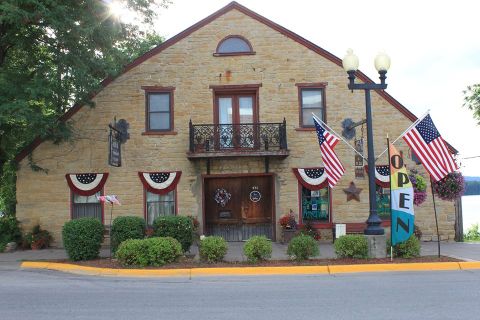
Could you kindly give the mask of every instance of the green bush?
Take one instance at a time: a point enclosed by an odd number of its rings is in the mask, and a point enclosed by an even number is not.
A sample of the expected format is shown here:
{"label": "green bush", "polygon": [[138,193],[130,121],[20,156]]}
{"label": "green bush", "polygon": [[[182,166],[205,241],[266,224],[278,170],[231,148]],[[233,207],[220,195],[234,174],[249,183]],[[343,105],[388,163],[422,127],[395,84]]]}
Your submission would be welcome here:
{"label": "green bush", "polygon": [[243,252],[247,258],[248,262],[255,263],[258,261],[266,260],[271,257],[272,250],[272,246],[271,242],[264,236],[254,236],[247,240],[243,248]]}
{"label": "green bush", "polygon": [[18,220],[12,216],[4,216],[0,218],[0,252],[3,252],[7,243],[12,242],[20,242],[21,238],[21,233]]}
{"label": "green bush", "polygon": [[199,246],[199,250],[200,258],[204,261],[206,261],[210,263],[222,261],[227,252],[228,248],[227,242],[223,238],[219,236],[209,236],[202,239]]}
{"label": "green bush", "polygon": [[[407,258],[412,258],[420,256],[420,252],[421,248],[420,242],[416,236],[412,235],[407,241],[398,244],[393,247],[393,253],[394,257]],[[389,253],[390,249],[390,239],[388,239],[387,242],[387,250]]]}
{"label": "green bush", "polygon": [[156,218],[153,223],[154,236],[159,237],[171,237],[177,239],[180,243],[184,252],[188,251],[193,242],[193,224],[192,220],[188,217],[184,216],[165,216]]}
{"label": "green bush", "polygon": [[467,232],[464,236],[464,241],[480,241],[480,237],[479,224],[473,224],[467,231]]}
{"label": "green bush", "polygon": [[142,217],[132,216],[124,216],[115,218],[112,225],[111,234],[111,243],[112,253],[115,253],[119,245],[124,241],[130,239],[143,239],[145,232],[145,221]]}
{"label": "green bush", "polygon": [[368,246],[367,239],[362,235],[344,235],[337,239],[334,244],[335,253],[336,253],[338,257],[343,258],[360,258],[364,259],[368,258]]}
{"label": "green bush", "polygon": [[120,244],[116,253],[116,257],[122,265],[129,266],[161,266],[176,261],[182,254],[182,249],[180,243],[175,239],[171,237],[152,237],[154,238],[140,239],[130,239],[125,241]]}
{"label": "green bush", "polygon": [[81,218],[66,222],[63,227],[62,233],[63,239],[63,243],[69,259],[76,261],[81,260],[87,260],[94,259],[98,257],[103,238],[104,228],[101,222],[95,218]]}
{"label": "green bush", "polygon": [[318,243],[315,239],[308,235],[300,234],[292,239],[288,245],[287,254],[292,258],[298,261],[306,260],[312,257],[319,255],[319,250]]}

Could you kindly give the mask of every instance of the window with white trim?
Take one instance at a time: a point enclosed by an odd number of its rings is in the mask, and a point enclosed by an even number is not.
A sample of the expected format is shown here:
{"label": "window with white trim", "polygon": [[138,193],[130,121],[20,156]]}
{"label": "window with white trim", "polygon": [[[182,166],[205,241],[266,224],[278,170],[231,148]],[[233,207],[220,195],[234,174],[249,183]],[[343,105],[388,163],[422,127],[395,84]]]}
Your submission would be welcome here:
{"label": "window with white trim", "polygon": [[157,194],[146,191],[146,219],[149,226],[153,225],[154,220],[159,217],[164,216],[175,215],[176,209],[175,189],[166,194],[162,195]]}

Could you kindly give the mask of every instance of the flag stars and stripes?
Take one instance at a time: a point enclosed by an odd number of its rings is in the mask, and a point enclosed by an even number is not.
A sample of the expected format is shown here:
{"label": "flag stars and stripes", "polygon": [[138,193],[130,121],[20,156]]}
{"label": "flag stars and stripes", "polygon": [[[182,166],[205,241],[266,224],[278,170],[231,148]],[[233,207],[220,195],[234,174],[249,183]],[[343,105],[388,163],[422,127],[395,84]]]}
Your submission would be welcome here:
{"label": "flag stars and stripes", "polygon": [[383,165],[381,166],[376,166],[376,169],[379,174],[383,176],[388,176],[390,175],[390,171],[388,165]]}
{"label": "flag stars and stripes", "polygon": [[342,176],[344,174],[345,170],[339,159],[335,153],[334,150],[335,145],[339,142],[339,138],[334,135],[330,133],[319,123],[323,122],[315,116],[313,116],[314,123],[316,128],[317,136],[323,160],[329,186],[333,188]]}
{"label": "flag stars and stripes", "polygon": [[93,182],[96,178],[97,175],[93,173],[89,173],[85,174],[77,174],[76,177],[79,182],[83,184],[89,184]]}
{"label": "flag stars and stripes", "polygon": [[152,180],[156,183],[162,183],[166,181],[167,181],[170,176],[170,173],[166,172],[160,172],[158,173],[150,173],[149,175]]}
{"label": "flag stars and stripes", "polygon": [[459,168],[454,159],[448,147],[436,128],[429,114],[427,115],[413,127],[404,134],[403,138],[419,159],[434,181],[439,181],[449,173],[453,172]]}
{"label": "flag stars and stripes", "polygon": [[416,127],[421,136],[427,144],[440,137],[440,135],[433,122],[430,116],[429,115],[426,117],[421,121],[419,123]]}
{"label": "flag stars and stripes", "polygon": [[317,179],[321,177],[324,173],[324,168],[319,168],[315,169],[306,169],[304,170],[306,175],[310,178],[313,179]]}

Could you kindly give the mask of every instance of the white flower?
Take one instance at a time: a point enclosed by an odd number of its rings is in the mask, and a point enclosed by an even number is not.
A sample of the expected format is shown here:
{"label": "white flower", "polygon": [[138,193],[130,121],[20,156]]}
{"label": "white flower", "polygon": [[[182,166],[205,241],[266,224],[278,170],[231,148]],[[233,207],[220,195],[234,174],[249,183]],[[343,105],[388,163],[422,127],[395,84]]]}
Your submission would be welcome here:
{"label": "white flower", "polygon": [[205,235],[201,235],[200,238],[200,240],[203,240],[207,237]]}

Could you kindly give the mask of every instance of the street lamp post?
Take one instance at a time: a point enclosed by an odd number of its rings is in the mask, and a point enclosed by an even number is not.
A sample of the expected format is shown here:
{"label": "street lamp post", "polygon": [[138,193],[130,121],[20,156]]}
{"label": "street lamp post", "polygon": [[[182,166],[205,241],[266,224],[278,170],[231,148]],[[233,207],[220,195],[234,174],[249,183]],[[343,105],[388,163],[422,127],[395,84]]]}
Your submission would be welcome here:
{"label": "street lamp post", "polygon": [[364,235],[383,235],[385,230],[380,226],[381,220],[377,214],[376,203],[375,167],[375,161],[373,137],[373,127],[371,107],[371,103],[370,90],[383,90],[387,88],[387,84],[385,82],[387,72],[390,66],[390,58],[384,53],[379,53],[375,59],[375,66],[380,76],[381,84],[371,83],[355,83],[355,74],[358,68],[359,62],[358,57],[349,49],[342,62],[343,67],[348,74],[349,83],[347,87],[351,90],[365,90],[366,117],[367,133],[368,155],[368,171],[369,193],[369,203],[370,209],[369,216],[367,220],[367,227],[364,231]]}

